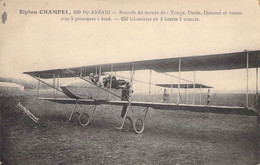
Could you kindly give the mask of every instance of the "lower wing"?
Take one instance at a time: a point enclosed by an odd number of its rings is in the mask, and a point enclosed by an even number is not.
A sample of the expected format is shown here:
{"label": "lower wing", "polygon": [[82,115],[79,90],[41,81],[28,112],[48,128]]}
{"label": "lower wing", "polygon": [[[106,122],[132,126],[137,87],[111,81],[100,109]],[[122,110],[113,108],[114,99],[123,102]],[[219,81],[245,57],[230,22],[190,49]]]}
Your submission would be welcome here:
{"label": "lower wing", "polygon": [[[179,104],[169,103],[151,102],[131,101],[131,106],[150,107],[155,109],[168,110],[181,110],[195,112],[206,112],[210,113],[229,114],[243,115],[254,116],[258,116],[259,114],[253,110],[245,107],[225,106],[213,106],[197,105]],[[40,100],[46,100],[58,103],[65,104],[75,104],[98,105],[106,104],[109,105],[116,105],[121,106],[129,104],[129,102],[127,101],[119,101],[99,100],[80,99],[62,98],[37,98]]]}

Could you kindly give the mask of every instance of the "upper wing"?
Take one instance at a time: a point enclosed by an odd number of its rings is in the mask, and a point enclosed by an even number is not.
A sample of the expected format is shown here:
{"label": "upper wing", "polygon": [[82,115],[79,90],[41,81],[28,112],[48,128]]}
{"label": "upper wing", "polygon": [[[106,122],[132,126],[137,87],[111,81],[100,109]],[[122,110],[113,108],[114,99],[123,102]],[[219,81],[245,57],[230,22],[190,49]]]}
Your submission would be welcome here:
{"label": "upper wing", "polygon": [[[219,106],[215,106],[197,105],[177,104],[173,103],[169,103],[151,102],[131,101],[131,105],[133,106],[150,107],[155,109],[174,110],[184,110],[194,112],[207,112],[211,113],[228,114],[244,115],[253,116],[258,116],[258,113],[250,109],[248,109],[244,107],[237,107]],[[121,106],[126,105],[129,103],[126,101],[110,101],[102,100],[94,101],[96,100],[77,99],[79,100],[68,98],[38,98],[41,100],[46,100],[59,103],[66,104],[74,104],[79,103],[77,104],[97,105],[104,104],[115,105],[119,105]]]}
{"label": "upper wing", "polygon": [[83,76],[87,76],[91,73],[95,73],[101,66],[103,72],[110,72],[113,64],[113,71],[126,71],[131,70],[134,62],[134,70],[144,70],[151,69],[158,72],[175,72],[179,71],[179,59],[181,59],[181,71],[199,71],[218,70],[241,69],[247,67],[247,52],[249,56],[249,68],[253,68],[260,67],[260,50],[256,51],[240,52],[210,55],[196,56],[185,57],[173,58],[162,59],[148,60],[128,62],[120,63],[116,63],[96,65],[69,68],[48,70],[28,72],[23,72],[26,74],[37,77],[46,78],[53,78],[54,74],[59,76],[61,78],[74,77],[74,75],[65,70],[69,70],[75,74],[81,75]]}

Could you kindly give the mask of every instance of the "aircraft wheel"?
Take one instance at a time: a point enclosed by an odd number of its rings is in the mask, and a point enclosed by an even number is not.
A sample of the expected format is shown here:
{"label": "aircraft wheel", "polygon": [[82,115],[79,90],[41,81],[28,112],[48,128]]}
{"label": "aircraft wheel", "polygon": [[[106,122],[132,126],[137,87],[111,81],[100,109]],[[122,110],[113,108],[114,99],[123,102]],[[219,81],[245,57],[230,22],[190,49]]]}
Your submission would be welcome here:
{"label": "aircraft wheel", "polygon": [[74,112],[71,118],[71,120],[70,120],[73,125],[75,125],[79,123],[79,119],[80,113],[78,112]]}
{"label": "aircraft wheel", "polygon": [[124,124],[123,131],[127,132],[128,130],[129,132],[132,127],[133,125],[132,119],[128,116],[126,116],[125,123]]}
{"label": "aircraft wheel", "polygon": [[79,122],[81,126],[87,126],[89,124],[90,120],[90,116],[86,113],[82,113],[79,117],[78,120],[79,118]]}
{"label": "aircraft wheel", "polygon": [[134,129],[134,131],[138,134],[142,133],[144,130],[144,126],[145,126],[144,122],[141,118],[137,118],[139,119],[136,119],[134,125],[133,123]]}

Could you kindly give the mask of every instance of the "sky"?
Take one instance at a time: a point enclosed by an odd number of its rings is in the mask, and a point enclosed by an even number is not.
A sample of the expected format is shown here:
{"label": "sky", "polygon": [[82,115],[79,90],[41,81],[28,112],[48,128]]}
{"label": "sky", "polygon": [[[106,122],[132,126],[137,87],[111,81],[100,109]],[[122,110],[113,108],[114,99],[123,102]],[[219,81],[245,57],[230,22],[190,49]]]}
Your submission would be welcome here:
{"label": "sky", "polygon": [[[134,0],[123,1],[107,0],[85,0],[72,1],[66,0],[44,0],[40,1],[26,0],[0,0],[0,15],[5,11],[7,14],[6,24],[0,23],[0,76],[27,79],[31,78],[22,74],[22,72],[29,71],[71,67],[97,64],[177,57],[214,54],[236,52],[247,50],[260,50],[260,6],[258,0],[231,0],[227,1],[223,0],[216,1],[208,0],[199,0],[195,1],[185,0],[140,1]],[[242,15],[212,16],[204,16],[189,15],[184,17],[199,17],[200,22],[150,22],[130,21],[124,22],[118,21],[100,22],[102,21],[88,22],[84,21],[72,22],[60,21],[62,15],[29,15],[19,14],[19,10],[29,10],[33,11],[46,10],[54,10],[56,9],[64,9],[73,12],[73,10],[110,10],[118,13],[111,16],[119,18],[126,15],[118,15],[119,10],[126,11],[138,10],[145,11],[170,11],[168,10],[181,11],[238,11],[243,13]],[[202,72],[196,72],[196,82],[212,86],[217,90],[222,91],[236,90],[237,91],[245,90],[246,84],[246,70],[241,70]],[[255,69],[250,69],[249,76],[249,90],[254,91],[256,86]],[[153,82],[178,82],[178,80],[172,80],[159,74],[153,73]],[[149,80],[148,75],[145,71],[137,73],[135,79],[140,79]],[[181,76],[193,81],[193,73],[182,73]],[[81,14],[72,16],[76,17],[93,17]],[[175,76],[179,73],[171,73]],[[176,17],[167,15],[166,17]]]}

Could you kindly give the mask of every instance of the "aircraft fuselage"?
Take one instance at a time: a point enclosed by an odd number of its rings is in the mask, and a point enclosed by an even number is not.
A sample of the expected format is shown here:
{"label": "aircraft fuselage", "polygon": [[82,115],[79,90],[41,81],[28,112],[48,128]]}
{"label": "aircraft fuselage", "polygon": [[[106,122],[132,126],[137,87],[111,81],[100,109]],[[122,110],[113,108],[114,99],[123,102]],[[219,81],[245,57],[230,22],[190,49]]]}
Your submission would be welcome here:
{"label": "aircraft fuselage", "polygon": [[[120,100],[120,98],[122,94],[122,89],[117,89],[111,88],[111,92],[112,93],[116,94],[114,95],[107,92],[108,91],[110,91],[110,88],[108,87],[98,86],[82,80],[78,80],[74,81],[64,85],[59,86],[62,90],[68,97],[78,99],[84,99],[103,100]],[[116,95],[120,97],[118,97],[114,96]]]}

